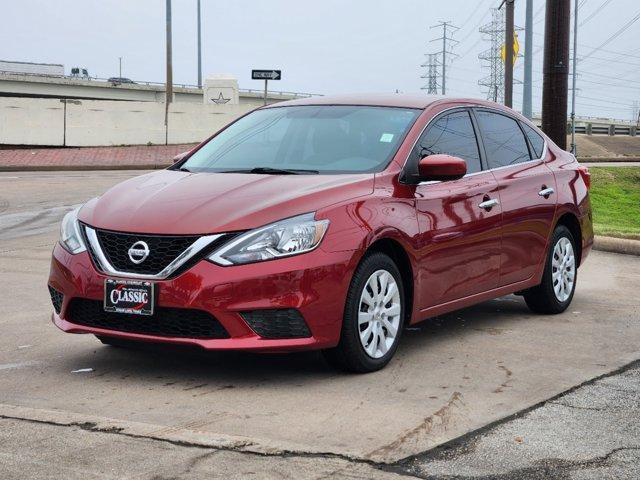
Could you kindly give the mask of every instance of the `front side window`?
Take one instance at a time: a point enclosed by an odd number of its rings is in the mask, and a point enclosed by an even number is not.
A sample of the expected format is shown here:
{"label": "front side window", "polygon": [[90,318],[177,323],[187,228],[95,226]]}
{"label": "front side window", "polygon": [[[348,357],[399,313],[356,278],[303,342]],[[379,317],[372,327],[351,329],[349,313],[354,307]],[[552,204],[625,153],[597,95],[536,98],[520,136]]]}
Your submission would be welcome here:
{"label": "front side window", "polygon": [[488,163],[490,168],[495,168],[514,165],[531,159],[528,146],[523,133],[519,126],[517,121],[505,115],[481,110],[478,110],[476,114],[484,145]]}
{"label": "front side window", "polygon": [[467,173],[472,173],[482,171],[479,151],[476,137],[469,113],[466,111],[462,111],[449,114],[438,118],[428,129],[420,140],[421,156],[436,154],[446,154],[464,159],[467,164]]}
{"label": "front side window", "polygon": [[257,169],[275,169],[296,172],[325,173],[358,173],[381,171],[387,166],[421,111],[416,109],[360,106],[328,106],[299,106],[270,108],[255,111],[237,121],[212,139],[189,158],[181,167],[190,171],[247,173]]}

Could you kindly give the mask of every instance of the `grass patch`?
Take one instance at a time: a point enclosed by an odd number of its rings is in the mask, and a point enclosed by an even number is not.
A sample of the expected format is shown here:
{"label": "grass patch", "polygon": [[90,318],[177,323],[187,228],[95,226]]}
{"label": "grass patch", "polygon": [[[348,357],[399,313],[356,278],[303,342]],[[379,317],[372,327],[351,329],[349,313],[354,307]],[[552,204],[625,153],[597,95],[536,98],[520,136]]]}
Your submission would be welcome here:
{"label": "grass patch", "polygon": [[591,185],[590,194],[594,219],[594,229],[596,234],[625,238],[640,239],[640,167],[590,167],[591,177]]}

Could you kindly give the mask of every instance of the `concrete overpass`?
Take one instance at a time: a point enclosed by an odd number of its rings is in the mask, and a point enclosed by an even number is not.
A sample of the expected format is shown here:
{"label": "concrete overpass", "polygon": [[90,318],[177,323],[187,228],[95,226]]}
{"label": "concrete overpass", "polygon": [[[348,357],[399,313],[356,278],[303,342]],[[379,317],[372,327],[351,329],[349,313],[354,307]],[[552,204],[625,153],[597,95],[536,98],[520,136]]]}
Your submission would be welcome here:
{"label": "concrete overpass", "polygon": [[[103,79],[87,79],[79,77],[58,77],[0,72],[0,96],[20,97],[55,98],[99,100],[141,101],[152,102],[164,102],[165,92],[164,84],[152,83],[129,83],[115,84]],[[203,89],[194,86],[182,85],[174,85],[174,102],[203,103]],[[263,90],[243,90],[239,91],[239,104],[259,106],[263,104]],[[267,102],[271,103],[298,98],[311,96],[311,94],[269,91]]]}

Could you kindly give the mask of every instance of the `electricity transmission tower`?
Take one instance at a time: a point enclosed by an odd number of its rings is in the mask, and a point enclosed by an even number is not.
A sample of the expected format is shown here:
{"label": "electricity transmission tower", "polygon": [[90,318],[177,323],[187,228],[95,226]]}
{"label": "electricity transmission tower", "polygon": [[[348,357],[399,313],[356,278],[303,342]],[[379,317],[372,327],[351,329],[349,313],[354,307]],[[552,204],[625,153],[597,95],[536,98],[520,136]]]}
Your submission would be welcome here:
{"label": "electricity transmission tower", "polygon": [[479,81],[479,85],[485,89],[486,93],[486,98],[495,102],[503,103],[504,99],[504,66],[501,56],[501,50],[502,46],[505,42],[505,26],[504,11],[496,9],[491,9],[492,18],[490,22],[480,27],[480,32],[483,36],[484,40],[488,41],[490,45],[489,49],[481,53],[478,57],[481,61],[483,69],[488,70],[488,75]]}
{"label": "electricity transmission tower", "polygon": [[420,89],[426,90],[428,94],[437,94],[439,85],[438,84],[438,79],[439,53],[432,53],[427,55],[426,53],[427,61],[420,66],[427,69],[425,74],[420,77],[426,79],[427,83]]}
{"label": "electricity transmission tower", "polygon": [[458,56],[452,52],[452,48],[459,42],[452,37],[452,36],[459,28],[453,25],[450,21],[442,22],[430,27],[431,29],[436,28],[442,28],[443,32],[442,36],[436,39],[432,40],[432,42],[438,41],[442,41],[441,60],[441,91],[442,95],[446,95],[446,80],[447,56]]}

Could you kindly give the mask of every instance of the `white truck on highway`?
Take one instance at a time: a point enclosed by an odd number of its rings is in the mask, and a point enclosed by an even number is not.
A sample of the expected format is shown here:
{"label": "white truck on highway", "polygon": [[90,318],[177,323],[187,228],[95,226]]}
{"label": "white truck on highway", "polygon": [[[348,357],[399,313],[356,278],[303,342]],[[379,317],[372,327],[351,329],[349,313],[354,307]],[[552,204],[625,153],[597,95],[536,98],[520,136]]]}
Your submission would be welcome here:
{"label": "white truck on highway", "polygon": [[12,61],[0,60],[0,73],[20,74],[37,75],[57,77],[64,76],[64,65],[60,64],[39,63]]}

